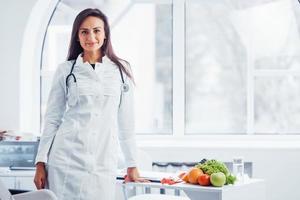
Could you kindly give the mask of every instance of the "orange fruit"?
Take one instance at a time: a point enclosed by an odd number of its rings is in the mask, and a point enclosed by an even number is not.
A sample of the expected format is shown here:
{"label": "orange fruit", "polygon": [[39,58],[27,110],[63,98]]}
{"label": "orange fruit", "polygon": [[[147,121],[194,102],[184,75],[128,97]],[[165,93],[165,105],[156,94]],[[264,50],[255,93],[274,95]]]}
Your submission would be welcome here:
{"label": "orange fruit", "polygon": [[184,172],[181,173],[177,176],[181,179],[187,174]]}
{"label": "orange fruit", "polygon": [[185,173],[185,174],[181,179],[184,181],[188,183],[189,182],[188,177],[188,173]]}
{"label": "orange fruit", "polygon": [[184,181],[188,183],[189,181],[189,180],[188,176],[189,178],[188,174],[184,174],[186,175],[181,179]]}
{"label": "orange fruit", "polygon": [[191,169],[188,173],[188,182],[194,184],[198,184],[198,177],[203,174],[203,171],[200,169],[195,167]]}

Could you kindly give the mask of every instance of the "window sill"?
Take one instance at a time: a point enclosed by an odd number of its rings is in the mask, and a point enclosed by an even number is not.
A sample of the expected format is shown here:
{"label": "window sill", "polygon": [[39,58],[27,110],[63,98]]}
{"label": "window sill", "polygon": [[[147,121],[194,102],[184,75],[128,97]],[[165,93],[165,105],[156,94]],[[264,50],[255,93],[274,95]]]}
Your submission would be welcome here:
{"label": "window sill", "polygon": [[162,147],[167,148],[190,148],[211,149],[209,148],[218,149],[247,149],[251,148],[256,149],[300,149],[300,136],[292,135],[294,136],[282,135],[265,136],[254,135],[250,135],[238,136],[234,135],[220,136],[206,136],[187,136],[183,137],[165,136],[137,136],[137,142],[139,147],[144,148],[158,148]]}

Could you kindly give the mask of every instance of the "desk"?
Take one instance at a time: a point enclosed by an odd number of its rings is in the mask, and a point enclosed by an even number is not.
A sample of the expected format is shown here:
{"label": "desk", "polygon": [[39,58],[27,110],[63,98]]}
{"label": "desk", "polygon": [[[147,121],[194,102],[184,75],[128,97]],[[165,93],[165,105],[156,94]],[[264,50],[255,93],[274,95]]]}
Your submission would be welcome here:
{"label": "desk", "polygon": [[[118,180],[118,184],[119,184],[125,187],[130,186],[150,188],[158,188],[178,190],[184,191],[187,196],[192,200],[266,200],[266,196],[265,181],[260,179],[248,179],[242,184],[231,185],[227,185],[222,187],[206,187],[202,186],[183,183],[172,185],[165,185],[158,183],[129,183],[123,184],[123,181]],[[12,171],[0,172],[0,177],[6,184],[7,188],[18,189],[22,189],[35,190],[33,179],[35,171],[34,170],[22,171],[24,170],[16,170]],[[155,172],[140,171],[141,176],[148,178],[159,180],[164,177],[168,177],[175,174]],[[118,177],[124,177],[124,172],[118,171]]]}
{"label": "desk", "polygon": [[[243,183],[232,185],[226,185],[222,187],[205,186],[195,185],[184,183],[180,183],[172,185],[168,185],[159,183],[152,183],[154,182],[146,183],[128,183],[122,185],[125,187],[133,186],[137,187],[154,188],[158,188],[178,190],[184,191],[187,196],[192,200],[266,200],[266,194],[265,181],[261,179],[248,179]],[[118,184],[122,184],[120,180]],[[143,174],[141,171],[141,175]]]}

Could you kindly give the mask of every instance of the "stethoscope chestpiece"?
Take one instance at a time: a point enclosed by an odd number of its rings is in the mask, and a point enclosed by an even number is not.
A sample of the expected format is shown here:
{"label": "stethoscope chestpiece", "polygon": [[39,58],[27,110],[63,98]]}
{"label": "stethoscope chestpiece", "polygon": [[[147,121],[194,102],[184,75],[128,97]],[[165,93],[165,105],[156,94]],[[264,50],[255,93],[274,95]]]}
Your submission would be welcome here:
{"label": "stethoscope chestpiece", "polygon": [[121,86],[121,91],[126,92],[130,91],[129,90],[129,85],[127,83],[123,83]]}

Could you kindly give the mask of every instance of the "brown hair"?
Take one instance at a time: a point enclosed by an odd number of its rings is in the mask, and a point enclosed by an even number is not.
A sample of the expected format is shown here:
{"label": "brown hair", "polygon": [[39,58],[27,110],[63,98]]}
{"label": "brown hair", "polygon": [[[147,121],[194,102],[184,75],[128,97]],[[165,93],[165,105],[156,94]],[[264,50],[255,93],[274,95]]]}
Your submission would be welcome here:
{"label": "brown hair", "polygon": [[130,72],[129,71],[121,62],[122,61],[126,63],[129,67],[129,63],[125,60],[120,58],[114,53],[111,41],[110,32],[110,28],[108,22],[108,20],[104,13],[102,13],[99,9],[95,9],[89,8],[80,12],[76,17],[74,21],[72,31],[67,60],[72,60],[77,59],[78,55],[83,52],[83,49],[80,44],[78,40],[78,34],[80,26],[85,19],[90,16],[93,16],[101,19],[104,23],[104,29],[106,38],[100,50],[103,56],[105,55],[123,71],[127,76],[133,80],[133,78]]}

